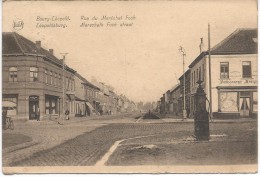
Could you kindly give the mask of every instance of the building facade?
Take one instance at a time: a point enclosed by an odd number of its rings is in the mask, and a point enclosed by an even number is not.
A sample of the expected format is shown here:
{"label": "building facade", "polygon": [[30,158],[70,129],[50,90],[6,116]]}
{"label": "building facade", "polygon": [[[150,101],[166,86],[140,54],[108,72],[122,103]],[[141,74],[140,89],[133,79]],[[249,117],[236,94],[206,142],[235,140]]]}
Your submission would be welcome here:
{"label": "building facade", "polygon": [[[191,73],[190,69],[188,70],[179,78],[180,84],[180,96],[178,101],[179,111],[180,114],[183,114],[184,104],[184,93],[185,95],[185,107],[187,115],[187,117],[190,117],[190,96],[191,92],[190,87],[190,82],[191,78],[190,77]],[[185,76],[185,94],[184,91],[184,77],[182,76]]]}
{"label": "building facade", "polygon": [[[258,84],[258,72],[257,68],[258,64],[257,56],[257,29],[238,29],[221,42],[211,49],[211,73],[209,70],[209,57],[208,52],[203,52],[189,65],[191,72],[191,93],[192,97],[196,91],[197,87],[196,81],[200,79],[203,81],[202,86],[207,94],[207,98],[210,100],[209,94],[212,93],[212,109],[213,117],[218,118],[225,118],[232,117],[236,118],[243,117],[256,117],[258,112],[257,108],[258,104],[257,90]],[[194,102],[192,98],[191,105],[191,110],[193,111]],[[211,79],[211,88],[208,86]]]}
{"label": "building facade", "polygon": [[[3,69],[3,78],[2,82],[3,86],[2,90],[3,100],[14,102],[16,106],[13,112],[15,119],[26,119],[33,120],[38,118],[36,117],[44,118],[49,115],[62,116],[66,108],[67,109],[73,109],[72,102],[74,98],[75,90],[74,75],[76,71],[68,67],[63,70],[63,61],[56,58],[53,54],[53,50],[47,51],[41,47],[41,42],[37,41],[34,43],[18,34],[13,32],[6,33],[3,33],[2,37],[3,43],[2,59]],[[64,83],[66,88],[63,95],[63,87],[62,83]],[[65,109],[63,110],[63,104],[65,105]]]}

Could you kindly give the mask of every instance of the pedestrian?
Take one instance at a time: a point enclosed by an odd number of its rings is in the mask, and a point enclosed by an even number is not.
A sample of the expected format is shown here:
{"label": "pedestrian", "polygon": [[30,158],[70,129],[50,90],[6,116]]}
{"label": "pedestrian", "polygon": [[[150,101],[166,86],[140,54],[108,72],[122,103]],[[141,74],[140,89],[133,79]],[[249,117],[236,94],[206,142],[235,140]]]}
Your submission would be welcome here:
{"label": "pedestrian", "polygon": [[40,110],[39,105],[36,110],[36,115],[37,121],[40,121]]}
{"label": "pedestrian", "polygon": [[68,109],[65,111],[65,119],[68,120],[70,119],[69,116],[70,113]]}

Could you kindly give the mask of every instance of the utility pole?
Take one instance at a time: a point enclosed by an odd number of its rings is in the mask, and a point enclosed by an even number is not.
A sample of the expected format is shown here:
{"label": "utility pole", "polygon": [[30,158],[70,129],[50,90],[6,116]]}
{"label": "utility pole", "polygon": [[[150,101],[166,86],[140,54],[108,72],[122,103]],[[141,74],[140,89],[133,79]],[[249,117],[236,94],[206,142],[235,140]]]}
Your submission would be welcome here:
{"label": "utility pole", "polygon": [[179,50],[182,54],[183,58],[183,82],[184,80],[183,85],[183,89],[184,87],[183,92],[183,119],[184,121],[187,117],[186,108],[185,91],[185,58],[186,54],[184,49],[181,45],[179,49]]}
{"label": "utility pole", "polygon": [[63,63],[62,78],[62,99],[63,97],[62,101],[63,99],[62,106],[62,124],[64,123],[65,109],[65,58],[68,53],[60,53],[63,57]]}
{"label": "utility pole", "polygon": [[208,48],[209,64],[209,88],[210,104],[210,119],[213,120],[212,111],[212,94],[211,79],[211,53],[210,38],[210,24],[208,24]]}

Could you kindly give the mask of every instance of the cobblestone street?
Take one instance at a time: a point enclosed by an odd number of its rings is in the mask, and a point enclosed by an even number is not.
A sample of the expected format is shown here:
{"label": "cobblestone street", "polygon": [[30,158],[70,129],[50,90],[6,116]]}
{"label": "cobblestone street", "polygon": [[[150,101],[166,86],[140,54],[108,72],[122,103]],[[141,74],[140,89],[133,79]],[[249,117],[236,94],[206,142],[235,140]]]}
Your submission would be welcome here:
{"label": "cobblestone street", "polygon": [[[202,163],[217,164],[224,162],[228,164],[247,163],[245,164],[257,163],[257,121],[242,122],[238,121],[226,122],[215,122],[210,124],[210,128],[213,141],[206,143],[175,144],[174,146],[170,143],[179,140],[192,138],[194,127],[194,122],[163,122],[136,123],[134,118],[129,118],[122,119],[115,119],[89,121],[89,127],[84,124],[77,124],[61,129],[71,136],[64,141],[57,141],[47,148],[42,145],[34,150],[30,147],[20,155],[22,157],[16,159],[12,158],[12,161],[8,160],[11,153],[4,154],[4,161],[6,166],[91,166],[96,164],[107,152],[112,145],[117,141],[124,139],[129,139],[119,144],[118,148],[112,154],[105,165],[159,165],[157,164],[168,165],[199,164],[202,157],[209,160],[202,161]],[[156,145],[159,149],[152,151],[143,149],[132,151],[132,149],[144,145]],[[226,136],[215,141],[214,135],[224,135]],[[128,140],[131,138],[139,137],[141,136],[151,136],[135,139]],[[55,128],[54,134],[61,130]],[[235,160],[240,158],[240,162]],[[196,154],[193,152],[199,152]]]}

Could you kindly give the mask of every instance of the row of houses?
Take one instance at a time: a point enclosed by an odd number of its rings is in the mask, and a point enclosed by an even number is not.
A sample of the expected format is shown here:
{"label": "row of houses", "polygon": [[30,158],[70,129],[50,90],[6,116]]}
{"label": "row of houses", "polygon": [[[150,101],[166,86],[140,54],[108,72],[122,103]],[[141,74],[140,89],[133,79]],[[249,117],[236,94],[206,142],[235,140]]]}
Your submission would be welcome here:
{"label": "row of houses", "polygon": [[[210,102],[212,107],[212,114],[214,118],[224,118],[255,117],[257,116],[258,108],[258,95],[257,91],[258,83],[258,61],[257,48],[258,44],[257,29],[238,29],[210,50],[210,61],[209,58],[209,50],[205,51],[201,50],[200,54],[190,63],[189,67],[181,77],[179,77],[179,83],[175,85],[172,89],[166,91],[157,103],[159,111],[163,114],[171,114],[183,116],[184,104],[184,93],[185,95],[185,105],[187,116],[193,118],[195,107],[194,93],[195,94],[198,86],[197,81],[202,80],[202,87],[205,91],[208,101],[207,108],[210,112]],[[185,94],[184,91],[184,76],[185,78]],[[212,98],[210,101],[210,92],[211,91]],[[203,39],[200,45],[203,46]],[[209,70],[211,65],[211,73]]]}
{"label": "row of houses", "polygon": [[18,119],[35,120],[40,112],[40,117],[44,118],[50,115],[61,116],[65,110],[69,110],[71,116],[85,116],[109,114],[113,114],[125,112],[130,112],[135,110],[136,106],[134,102],[128,99],[123,95],[117,95],[112,87],[96,81],[90,82],[74,69],[64,64],[64,60],[56,58],[54,55],[53,49],[46,50],[41,45],[41,41],[36,41],[35,43],[20,35],[14,32],[3,32],[2,37],[2,100],[14,103],[14,109],[10,113]]}

